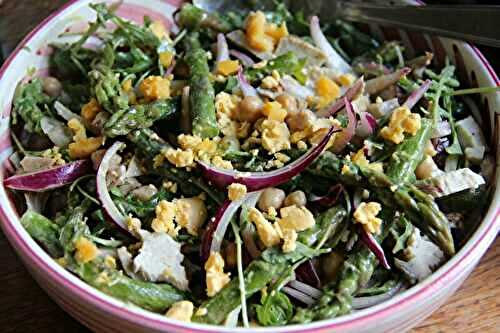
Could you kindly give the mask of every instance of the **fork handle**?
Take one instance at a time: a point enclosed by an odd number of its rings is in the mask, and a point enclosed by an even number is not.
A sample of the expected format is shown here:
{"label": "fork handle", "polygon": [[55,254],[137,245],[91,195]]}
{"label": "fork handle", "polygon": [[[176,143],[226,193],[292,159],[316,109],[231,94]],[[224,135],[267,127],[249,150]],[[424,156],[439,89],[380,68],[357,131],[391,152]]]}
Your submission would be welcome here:
{"label": "fork handle", "polygon": [[480,5],[452,5],[398,6],[378,5],[354,3],[340,0],[337,4],[340,11],[338,15],[347,20],[355,22],[374,23],[402,28],[432,34],[459,39],[500,48],[500,34],[498,28],[500,21],[500,6]]}

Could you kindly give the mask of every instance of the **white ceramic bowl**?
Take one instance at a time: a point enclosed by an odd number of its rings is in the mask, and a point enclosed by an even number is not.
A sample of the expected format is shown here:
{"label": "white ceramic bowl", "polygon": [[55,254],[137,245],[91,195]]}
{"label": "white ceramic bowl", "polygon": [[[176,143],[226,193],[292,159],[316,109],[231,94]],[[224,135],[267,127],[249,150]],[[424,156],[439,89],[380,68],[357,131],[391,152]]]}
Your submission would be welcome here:
{"label": "white ceramic bowl", "polygon": [[[118,301],[94,289],[55,263],[31,238],[20,224],[19,217],[4,187],[0,184],[0,216],[2,229],[24,263],[35,279],[57,303],[74,317],[96,332],[249,332],[244,329],[227,329],[220,327],[178,322]],[[494,196],[481,224],[464,247],[440,269],[423,282],[388,301],[371,308],[338,318],[304,325],[298,325],[276,328],[260,328],[251,330],[262,332],[372,332],[405,331],[420,322],[442,304],[460,285],[470,273],[499,231],[499,216],[500,194],[497,163]],[[57,40],[57,36],[67,28],[75,30],[83,28],[80,22],[95,18],[88,6],[91,0],[69,1],[57,12],[45,20],[28,35],[0,69],[0,176],[2,180],[10,168],[7,158],[12,152],[8,129],[10,108],[16,84],[26,75],[28,68],[35,67],[41,75],[47,72],[47,56],[50,51],[45,45]],[[431,49],[434,53],[439,64],[447,56],[456,64],[461,81],[472,86],[498,86],[500,83],[496,74],[477,48],[469,44],[441,38],[431,38],[419,34],[372,26],[372,33],[383,39],[402,39],[410,54]],[[125,0],[118,14],[128,19],[140,22],[145,14],[155,19],[160,19],[167,24],[171,25],[171,14],[182,1],[176,0]],[[481,96],[479,100],[485,130],[499,161],[500,93]]]}

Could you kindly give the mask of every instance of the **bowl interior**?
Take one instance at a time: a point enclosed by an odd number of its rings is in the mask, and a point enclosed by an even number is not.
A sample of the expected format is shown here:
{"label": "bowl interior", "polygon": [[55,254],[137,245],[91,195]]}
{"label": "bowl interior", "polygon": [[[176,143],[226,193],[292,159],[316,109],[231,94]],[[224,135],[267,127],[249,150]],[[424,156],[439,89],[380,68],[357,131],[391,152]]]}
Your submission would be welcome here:
{"label": "bowl interior", "polygon": [[[261,329],[269,332],[309,330],[319,328],[340,328],[344,325],[361,325],[364,320],[371,320],[384,313],[401,309],[412,299],[416,302],[420,298],[429,297],[434,289],[442,283],[450,282],[460,270],[477,262],[498,232],[500,223],[498,218],[500,202],[500,195],[498,189],[498,173],[500,110],[500,93],[474,96],[471,100],[479,111],[477,120],[481,123],[492,149],[496,154],[496,174],[493,199],[482,223],[459,253],[425,281],[385,303],[341,318],[305,325],[293,326],[285,328]],[[70,33],[81,31],[86,28],[86,22],[96,17],[88,7],[91,0],[70,1],[54,16],[48,18],[29,34],[7,61],[0,70],[0,180],[13,171],[8,158],[13,152],[9,132],[9,118],[15,87],[18,82],[33,75],[48,75],[48,56],[51,52],[50,43],[71,41],[77,38]],[[20,256],[31,269],[58,281],[69,289],[72,295],[93,303],[98,308],[117,316],[134,320],[144,325],[166,331],[243,331],[243,329],[225,329],[192,324],[180,324],[165,317],[126,305],[93,289],[55,263],[28,235],[19,222],[19,216],[5,188],[0,184],[0,215],[2,228]],[[380,39],[387,40],[397,39],[402,41],[410,57],[417,55],[429,50],[435,54],[434,62],[439,65],[443,65],[447,58],[456,65],[460,81],[470,87],[499,86],[500,82],[494,71],[478,50],[472,45],[445,38],[439,38],[390,28],[371,25],[361,27],[368,30]],[[125,0],[118,13],[125,18],[142,24],[145,14],[155,20],[160,20],[173,29],[172,14],[182,1],[172,0],[151,0],[147,1]]]}

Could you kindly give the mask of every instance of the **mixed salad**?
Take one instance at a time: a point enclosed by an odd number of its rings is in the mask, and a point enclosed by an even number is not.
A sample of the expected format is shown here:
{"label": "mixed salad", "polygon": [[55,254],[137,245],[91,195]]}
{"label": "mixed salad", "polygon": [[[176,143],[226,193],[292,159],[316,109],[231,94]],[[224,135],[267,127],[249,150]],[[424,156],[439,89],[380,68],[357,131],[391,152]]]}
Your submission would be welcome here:
{"label": "mixed salad", "polygon": [[174,15],[177,26],[170,31],[160,22],[146,17],[142,26],[116,16],[117,5],[91,4],[97,16],[72,43],[51,45],[49,77],[32,73],[17,86],[10,120],[15,152],[10,158],[14,173],[3,181],[22,212],[21,224],[55,261],[93,287],[127,303],[183,321],[232,326],[269,326],[303,323],[335,317],[378,304],[423,280],[455,254],[473,231],[488,200],[488,183],[494,171],[494,160],[482,129],[486,127],[469,94],[483,90],[463,90],[450,63],[434,68],[432,52],[408,60],[399,41],[380,42],[343,20],[321,26],[318,18],[290,12],[278,2],[273,10],[209,14],[187,3]]}

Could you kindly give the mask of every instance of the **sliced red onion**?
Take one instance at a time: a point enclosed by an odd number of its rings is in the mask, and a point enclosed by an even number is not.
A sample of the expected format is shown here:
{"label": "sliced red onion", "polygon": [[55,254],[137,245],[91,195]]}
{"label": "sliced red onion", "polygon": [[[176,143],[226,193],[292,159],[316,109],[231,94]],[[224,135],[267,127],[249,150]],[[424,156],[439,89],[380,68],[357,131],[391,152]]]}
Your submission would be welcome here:
{"label": "sliced red onion", "polygon": [[4,185],[9,188],[17,190],[36,192],[41,192],[58,188],[71,183],[80,177],[91,172],[92,168],[90,160],[79,160],[77,161],[68,163],[61,166],[39,171],[12,176],[4,180]]}
{"label": "sliced red onion", "polygon": [[215,216],[210,221],[207,229],[203,236],[200,252],[203,261],[207,260],[211,252],[220,252],[222,242],[230,222],[234,215],[240,207],[248,202],[254,206],[261,193],[260,191],[247,194],[244,198],[235,201],[225,200],[216,212]]}
{"label": "sliced red onion", "polygon": [[120,230],[129,235],[131,235],[127,227],[127,218],[118,208],[113,201],[109,193],[106,181],[106,176],[113,158],[125,145],[124,143],[117,141],[107,150],[102,159],[97,172],[96,181],[96,185],[98,197],[106,214],[109,218]]}
{"label": "sliced red onion", "polygon": [[[307,260],[296,268],[295,273],[296,276],[298,281],[305,282],[301,284],[305,284],[319,288],[320,286],[321,288],[321,281],[311,260]],[[297,290],[298,288],[293,287]]]}
{"label": "sliced red onion", "polygon": [[323,33],[320,26],[318,16],[313,16],[310,21],[310,33],[313,40],[316,46],[324,52],[327,57],[327,63],[328,67],[336,69],[341,73],[352,72],[352,69],[348,63],[336,52],[327,39]]}
{"label": "sliced red onion", "polygon": [[[246,224],[242,229],[242,237],[244,245],[250,256],[254,259],[260,257],[261,251],[257,245],[255,241],[255,234],[256,236],[255,228],[250,224]],[[248,194],[244,204],[247,208],[251,208],[255,207],[263,191],[256,191]],[[240,220],[242,220],[241,213],[240,215]]]}
{"label": "sliced red onion", "polygon": [[360,119],[356,128],[356,134],[358,137],[365,138],[371,135],[375,130],[377,126],[377,122],[376,120],[370,113],[366,112],[362,112],[358,115],[360,115]]}
{"label": "sliced red onion", "polygon": [[135,154],[130,161],[127,167],[127,169],[125,174],[125,178],[137,177],[143,175],[143,173],[139,164],[138,158]]}
{"label": "sliced red onion", "polygon": [[198,162],[201,168],[203,176],[207,179],[214,185],[220,188],[224,188],[233,183],[239,183],[245,185],[249,191],[254,191],[269,187],[273,187],[286,182],[307,168],[321,153],[326,146],[332,135],[338,130],[333,125],[328,132],[318,144],[310,149],[302,156],[293,162],[279,169],[267,172],[243,172],[235,170],[220,169],[201,161]]}
{"label": "sliced red onion", "polygon": [[305,283],[301,282],[297,280],[293,280],[289,282],[288,286],[303,293],[312,297],[313,298],[317,299],[321,297],[323,293],[322,291]]}
{"label": "sliced red onion", "polygon": [[39,193],[33,192],[25,192],[24,195],[26,201],[27,209],[38,213],[42,214],[43,209],[44,209],[50,194],[49,192],[43,192]]}
{"label": "sliced red onion", "polygon": [[250,67],[254,65],[255,63],[251,57],[242,52],[235,50],[231,50],[230,49],[229,54],[236,58],[246,67]]}
{"label": "sliced red onion", "polygon": [[284,286],[282,289],[283,292],[309,306],[314,304],[316,303],[316,299],[312,298],[311,296],[307,295],[302,292],[287,286]]}
{"label": "sliced red onion", "polygon": [[172,59],[172,61],[170,65],[165,72],[165,75],[163,76],[167,77],[171,75],[174,69],[176,64],[176,60],[174,59]]}
{"label": "sliced red onion", "polygon": [[444,137],[449,135],[452,133],[451,128],[451,127],[448,121],[444,120],[439,122],[438,122],[436,127],[433,132],[431,137],[432,139],[437,138]]}
{"label": "sliced red onion", "polygon": [[363,92],[365,83],[363,77],[361,77],[350,87],[346,91],[342,98],[337,99],[335,103],[329,107],[318,111],[316,114],[321,117],[327,117],[332,116],[345,107],[345,99],[351,101],[357,97],[357,96]]}
{"label": "sliced red onion", "polygon": [[318,196],[312,195],[309,199],[308,205],[310,205],[315,208],[317,209],[321,207],[324,208],[328,208],[334,205],[339,199],[344,190],[342,184],[337,184],[331,187],[330,187],[326,195],[322,196]]}
{"label": "sliced red onion", "polygon": [[370,250],[377,258],[379,262],[384,268],[389,269],[390,269],[390,266],[387,260],[384,252],[382,248],[378,242],[376,240],[371,233],[366,232],[364,228],[359,228],[360,230],[361,239]]}
{"label": "sliced red onion", "polygon": [[280,84],[283,88],[285,92],[294,97],[302,100],[306,100],[309,96],[314,96],[314,92],[309,88],[300,84],[300,83],[288,75],[287,75],[280,79]]}
{"label": "sliced red onion", "polygon": [[252,96],[258,97],[258,93],[256,89],[252,86],[250,84],[246,79],[244,75],[241,66],[240,68],[237,75],[238,82],[243,94],[245,97]]}
{"label": "sliced red onion", "polygon": [[71,120],[72,119],[76,119],[82,122],[82,118],[77,114],[73,112],[68,108],[58,101],[57,100],[54,104],[54,108],[59,116],[60,116],[67,121]]}
{"label": "sliced red onion", "polygon": [[384,90],[392,85],[396,84],[402,77],[410,73],[411,69],[407,67],[404,67],[390,74],[383,75],[376,78],[371,79],[366,82],[365,91],[369,95],[373,95]]}
{"label": "sliced red onion", "polygon": [[404,284],[400,283],[393,288],[385,293],[373,296],[355,297],[352,302],[352,307],[357,310],[367,308],[381,303],[388,300],[394,296],[402,289],[403,285]]}
{"label": "sliced red onion", "polygon": [[229,60],[229,54],[228,45],[225,37],[223,33],[219,33],[217,36],[217,52],[216,63],[218,63],[222,61]]}
{"label": "sliced red onion", "polygon": [[335,153],[342,151],[352,138],[354,136],[356,127],[356,119],[352,105],[350,101],[344,96],[344,103],[348,120],[348,124],[346,128],[343,128],[341,133],[339,133],[335,139],[332,149]]}
{"label": "sliced red onion", "polygon": [[407,99],[404,103],[403,105],[409,107],[407,108],[412,109],[424,95],[431,85],[431,81],[430,80],[426,80],[423,84],[409,95]]}

